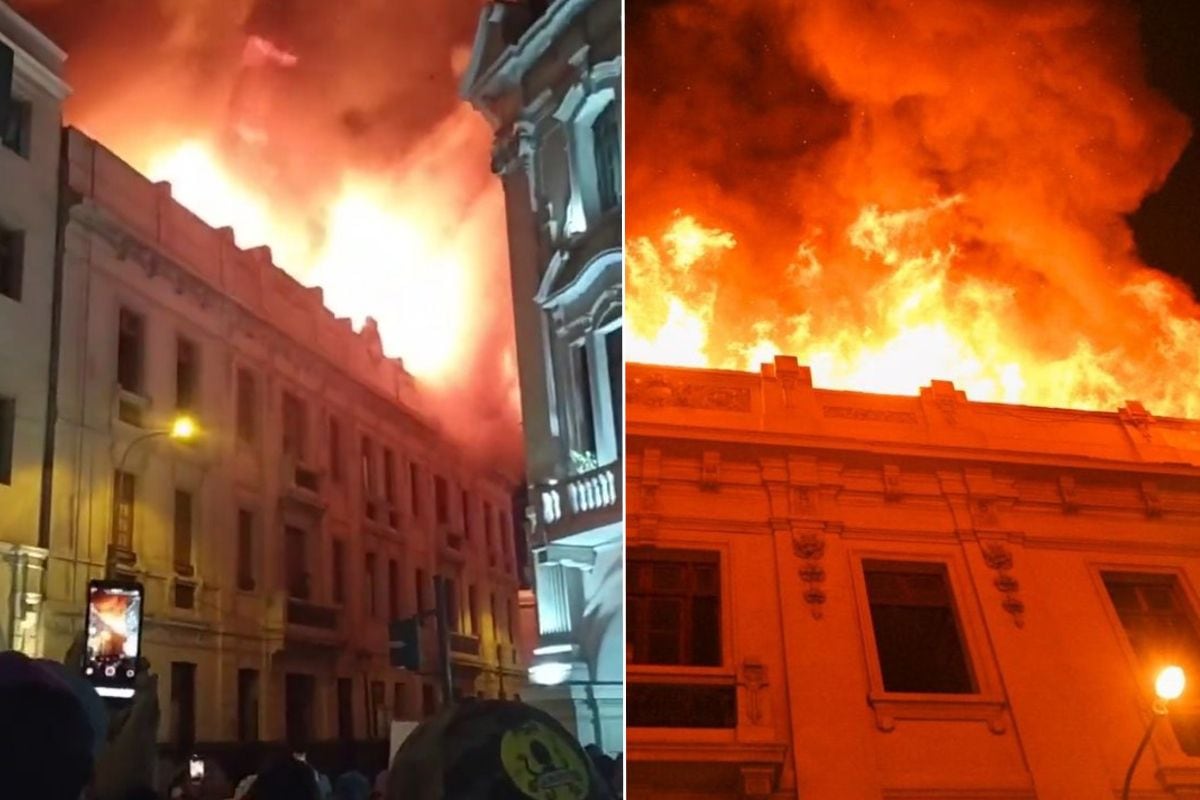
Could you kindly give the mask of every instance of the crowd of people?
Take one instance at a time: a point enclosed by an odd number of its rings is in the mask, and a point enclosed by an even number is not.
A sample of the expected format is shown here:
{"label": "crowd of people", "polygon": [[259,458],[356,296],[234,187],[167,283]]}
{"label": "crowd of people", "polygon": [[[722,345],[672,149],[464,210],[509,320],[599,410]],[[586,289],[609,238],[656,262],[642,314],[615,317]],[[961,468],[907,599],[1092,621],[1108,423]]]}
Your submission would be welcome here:
{"label": "crowd of people", "polygon": [[621,759],[609,757],[593,746],[584,748],[544,712],[516,701],[470,700],[447,709],[419,725],[396,754],[390,767],[370,775],[350,770],[331,779],[293,747],[273,756],[254,774],[230,778],[211,760],[195,771],[188,762],[172,771],[164,783],[156,739],[160,715],[156,676],[145,663],[139,673],[132,701],[114,712],[78,672],[54,661],[32,659],[14,651],[0,653],[0,770],[6,797],[15,800],[399,800],[528,800],[531,796],[559,800],[608,800],[621,797]]}

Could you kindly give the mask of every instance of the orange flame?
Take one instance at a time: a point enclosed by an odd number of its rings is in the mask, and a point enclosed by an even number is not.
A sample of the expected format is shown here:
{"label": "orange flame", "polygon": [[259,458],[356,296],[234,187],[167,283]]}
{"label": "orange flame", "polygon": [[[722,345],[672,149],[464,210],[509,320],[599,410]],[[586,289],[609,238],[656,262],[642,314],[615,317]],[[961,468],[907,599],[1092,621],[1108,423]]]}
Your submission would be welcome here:
{"label": "orange flame", "polygon": [[[630,360],[673,365],[752,370],[778,353],[795,354],[822,387],[911,395],[934,379],[951,380],[974,400],[1089,409],[1112,409],[1136,399],[1160,415],[1200,416],[1200,307],[1181,283],[1138,262],[1125,218],[1162,181],[1187,140],[1186,122],[1141,81],[1133,21],[1120,9],[1080,0],[1059,4],[1005,4],[974,0],[912,4],[883,1],[879,14],[842,0],[816,0],[797,9],[770,6],[721,10],[714,21],[677,3],[632,34],[630,65],[655,53],[645,88],[631,70],[629,115],[655,134],[630,142],[630,219],[627,298]],[[688,102],[664,103],[663,63],[687,76]],[[765,41],[756,49],[712,29],[753,31]],[[696,41],[719,43],[716,51],[696,50]],[[809,91],[780,104],[796,85]]]}

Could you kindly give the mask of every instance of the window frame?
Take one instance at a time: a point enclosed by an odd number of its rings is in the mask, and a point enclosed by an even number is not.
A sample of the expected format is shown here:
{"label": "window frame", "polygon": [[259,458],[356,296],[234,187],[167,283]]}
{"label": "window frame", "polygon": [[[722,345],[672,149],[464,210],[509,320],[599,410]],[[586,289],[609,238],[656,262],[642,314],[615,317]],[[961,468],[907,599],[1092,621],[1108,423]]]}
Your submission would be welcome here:
{"label": "window frame", "polygon": [[17,416],[16,412],[17,400],[16,396],[0,396],[0,485],[11,486],[13,481],[17,434],[16,430]]}
{"label": "window frame", "polygon": [[[17,303],[21,302],[23,298],[26,256],[26,243],[27,235],[25,230],[0,223],[0,240],[7,239],[11,243],[11,247],[0,248],[0,296]],[[10,258],[11,262],[7,265],[11,270],[6,267],[3,258]]]}
{"label": "window frame", "polygon": [[27,161],[31,158],[33,143],[33,129],[35,121],[34,104],[32,100],[11,92],[5,100],[9,107],[9,114],[6,119],[16,118],[17,141],[11,143],[6,136],[7,131],[0,131],[0,149],[4,149]]}
{"label": "window frame", "polygon": [[[894,550],[879,548],[850,549],[848,553],[852,586],[863,649],[862,654],[868,679],[868,702],[875,714],[877,727],[884,732],[893,730],[898,720],[924,719],[985,721],[994,734],[1004,733],[1008,724],[1007,702],[983,617],[983,611],[973,593],[974,584],[960,548],[934,547],[927,549]],[[885,689],[877,644],[874,632],[866,583],[865,564],[871,561],[932,565],[944,567],[967,667],[976,684],[973,693],[890,692]]]}
{"label": "window frame", "polygon": [[[1131,683],[1147,708],[1156,700],[1153,670],[1147,672],[1135,650],[1104,582],[1104,573],[1161,577],[1173,580],[1185,606],[1184,612],[1200,637],[1200,595],[1189,578],[1186,567],[1181,563],[1165,563],[1161,560],[1156,562],[1119,561],[1090,561],[1088,566],[1104,615],[1111,625],[1116,642],[1125,659]],[[1200,756],[1191,756],[1184,751],[1170,724],[1160,725],[1153,735],[1156,749],[1176,764],[1191,767],[1200,762]],[[1200,712],[1200,699],[1185,707],[1190,712]]]}

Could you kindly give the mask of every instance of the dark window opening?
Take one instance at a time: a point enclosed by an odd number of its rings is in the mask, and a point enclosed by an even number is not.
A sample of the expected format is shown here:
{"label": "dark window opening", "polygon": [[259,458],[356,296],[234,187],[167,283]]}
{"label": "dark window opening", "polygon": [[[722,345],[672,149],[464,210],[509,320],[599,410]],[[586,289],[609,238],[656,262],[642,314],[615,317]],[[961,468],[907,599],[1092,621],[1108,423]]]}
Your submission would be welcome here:
{"label": "dark window opening", "polygon": [[236,425],[238,439],[244,443],[253,444],[256,440],[256,386],[253,374],[247,369],[241,368],[237,370],[236,389],[237,416]]}
{"label": "dark window opening", "polygon": [[196,345],[187,339],[179,338],[177,342],[176,365],[176,409],[183,411],[195,410],[198,379],[198,358]]}
{"label": "dark window opening", "polygon": [[312,675],[291,673],[286,673],[285,678],[285,730],[290,749],[294,752],[305,752],[313,739],[314,730],[315,680]]}
{"label": "dark window opening", "polygon": [[336,417],[330,416],[329,421],[329,465],[331,481],[338,484],[342,483],[343,477],[341,423]]}
{"label": "dark window opening", "polygon": [[594,120],[592,127],[593,141],[596,162],[598,196],[601,210],[606,211],[616,207],[620,204],[622,172],[621,168],[619,124],[617,116],[617,107],[615,101],[609,103]]}
{"label": "dark window opening", "polygon": [[120,388],[128,392],[139,395],[143,393],[144,322],[143,317],[127,309],[122,308],[119,313],[118,361],[117,365],[118,381]]}
{"label": "dark window opening", "polygon": [[[1200,674],[1200,639],[1186,600],[1176,578],[1170,575],[1122,573],[1104,573],[1104,584],[1138,661],[1153,675],[1166,665],[1180,665],[1188,676]],[[1173,703],[1168,719],[1182,750],[1190,756],[1200,756],[1200,704],[1190,680],[1183,695]]]}
{"label": "dark window opening", "polygon": [[388,564],[388,602],[389,620],[397,620],[401,615],[400,606],[399,565],[395,559],[389,559]]}
{"label": "dark window opening", "polygon": [[634,548],[629,551],[628,618],[627,650],[630,663],[696,666],[719,666],[721,661],[719,558],[714,552]]}
{"label": "dark window opening", "polygon": [[353,725],[353,690],[352,679],[346,678],[337,678],[337,722],[338,738],[343,741],[352,741],[354,736]]}
{"label": "dark window opening", "polygon": [[421,484],[420,467],[415,462],[410,465],[410,493],[411,515],[415,518],[419,517],[421,512]]}
{"label": "dark window opening", "polygon": [[334,539],[332,543],[332,598],[334,603],[341,604],[345,603],[345,544],[340,540]]}
{"label": "dark window opening", "polygon": [[257,742],[259,738],[259,674],[257,670],[251,669],[238,669],[238,739],[242,742]]}
{"label": "dark window opening", "polygon": [[435,476],[435,501],[436,519],[439,524],[447,524],[449,521],[449,509],[448,486],[447,480],[441,476]]}
{"label": "dark window opening", "polygon": [[183,575],[191,575],[193,571],[192,561],[193,549],[193,497],[191,493],[176,489],[174,503],[174,564],[176,572]]}
{"label": "dark window opening", "polygon": [[578,419],[577,423],[578,445],[577,449],[589,453],[595,453],[596,449],[594,414],[592,395],[592,381],[590,369],[590,361],[585,344],[581,343],[572,347],[578,402]]}
{"label": "dark window opening", "polygon": [[310,581],[307,568],[306,535],[303,529],[287,525],[285,529],[285,564],[287,589],[290,597],[295,599],[306,600],[310,597]]}
{"label": "dark window opening", "polygon": [[11,485],[14,448],[16,417],[16,399],[9,397],[0,397],[0,484]]}
{"label": "dark window opening", "polygon": [[7,229],[0,227],[0,294],[19,302],[22,298],[23,274],[25,247],[25,232]]}
{"label": "dark window opening", "polygon": [[255,575],[254,520],[253,512],[239,508],[237,529],[238,535],[237,564],[237,588],[244,591],[253,591],[256,587]]}
{"label": "dark window opening", "polygon": [[196,664],[185,662],[171,662],[171,679],[170,693],[171,711],[171,741],[183,752],[190,750],[195,741],[195,692]]}
{"label": "dark window opening", "polygon": [[8,98],[8,111],[6,115],[0,115],[0,119],[3,123],[3,127],[0,131],[0,145],[24,158],[29,158],[32,137],[31,133],[33,118],[33,107],[30,102],[16,98]]}
{"label": "dark window opening", "polygon": [[977,690],[967,659],[945,565],[907,562],[866,561],[863,565],[871,617],[884,690],[890,692],[957,694],[969,694]]}
{"label": "dark window opening", "polygon": [[305,444],[306,414],[303,402],[293,394],[284,391],[282,401],[282,423],[283,433],[282,448],[284,453],[293,457],[298,461],[303,462],[305,454]]}
{"label": "dark window opening", "polygon": [[377,594],[376,556],[373,552],[365,555],[365,574],[364,587],[366,594],[366,605],[368,613],[372,618],[378,615]]}
{"label": "dark window opening", "polygon": [[624,439],[623,434],[623,422],[624,394],[623,384],[624,370],[622,347],[622,328],[618,327],[604,334],[604,339],[606,354],[609,389],[609,398],[612,411],[613,423],[613,429],[618,452],[623,452]]}

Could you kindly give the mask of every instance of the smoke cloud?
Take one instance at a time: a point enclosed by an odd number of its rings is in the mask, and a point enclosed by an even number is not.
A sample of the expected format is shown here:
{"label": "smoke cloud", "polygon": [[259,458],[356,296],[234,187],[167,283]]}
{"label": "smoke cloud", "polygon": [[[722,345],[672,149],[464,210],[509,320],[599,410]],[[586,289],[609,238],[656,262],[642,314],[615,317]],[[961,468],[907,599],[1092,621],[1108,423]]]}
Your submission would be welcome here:
{"label": "smoke cloud", "polygon": [[153,178],[170,180],[177,198],[213,225],[231,224],[241,245],[271,244],[276,261],[303,282],[322,285],[333,310],[360,323],[369,315],[378,319],[387,355],[400,356],[428,389],[448,430],[464,439],[484,463],[516,475],[520,470],[519,420],[501,187],[489,170],[490,133],[485,122],[457,98],[457,83],[466,66],[480,7],[477,0],[404,4],[385,0],[333,3],[305,0],[16,0],[15,7],[69,53],[68,78],[75,92],[67,105],[68,119]]}

